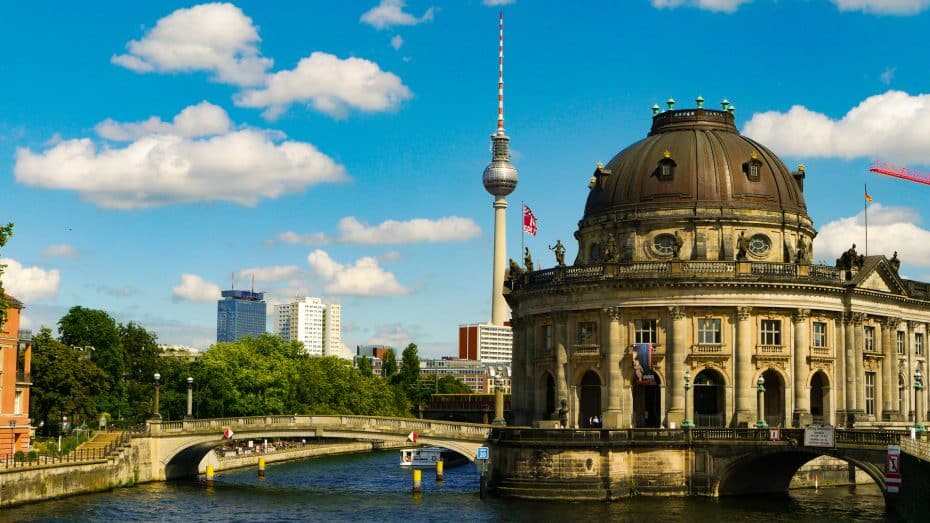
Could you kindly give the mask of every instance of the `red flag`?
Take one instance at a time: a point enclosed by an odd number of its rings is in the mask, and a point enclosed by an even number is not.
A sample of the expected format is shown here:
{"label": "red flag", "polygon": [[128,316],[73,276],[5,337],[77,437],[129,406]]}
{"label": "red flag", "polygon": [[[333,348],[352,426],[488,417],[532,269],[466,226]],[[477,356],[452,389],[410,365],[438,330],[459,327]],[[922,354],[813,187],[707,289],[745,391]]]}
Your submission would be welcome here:
{"label": "red flag", "polygon": [[415,432],[410,432],[407,437],[408,441],[415,442],[418,440],[418,434]]}
{"label": "red flag", "polygon": [[529,207],[525,204],[523,204],[523,231],[535,236],[537,232],[537,218]]}

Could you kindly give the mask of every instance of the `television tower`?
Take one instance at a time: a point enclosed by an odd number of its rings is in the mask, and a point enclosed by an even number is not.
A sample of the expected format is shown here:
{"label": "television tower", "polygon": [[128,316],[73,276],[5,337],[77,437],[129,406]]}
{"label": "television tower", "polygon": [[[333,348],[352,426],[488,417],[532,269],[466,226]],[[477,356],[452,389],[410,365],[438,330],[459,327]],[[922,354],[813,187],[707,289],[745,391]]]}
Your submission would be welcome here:
{"label": "television tower", "polygon": [[494,233],[491,324],[503,327],[507,314],[507,305],[503,296],[503,285],[506,262],[506,210],[508,206],[505,197],[514,191],[518,181],[518,172],[510,162],[509,139],[504,130],[503,97],[503,15],[501,11],[500,16],[499,54],[498,112],[497,131],[491,135],[492,149],[492,160],[483,172],[483,185],[488,192],[495,197],[493,205],[494,211]]}

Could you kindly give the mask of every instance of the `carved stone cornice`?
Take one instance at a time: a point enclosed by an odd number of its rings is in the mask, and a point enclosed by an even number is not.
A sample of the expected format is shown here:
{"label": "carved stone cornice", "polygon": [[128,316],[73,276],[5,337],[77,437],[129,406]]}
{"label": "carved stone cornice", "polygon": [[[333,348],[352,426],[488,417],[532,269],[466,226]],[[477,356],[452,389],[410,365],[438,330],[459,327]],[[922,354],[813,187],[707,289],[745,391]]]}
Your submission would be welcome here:
{"label": "carved stone cornice", "polygon": [[737,317],[739,321],[745,321],[751,318],[752,311],[752,307],[745,306],[737,307]]}
{"label": "carved stone cornice", "polygon": [[891,330],[896,329],[901,322],[901,318],[893,317],[886,317],[881,320],[881,324],[883,328]]}
{"label": "carved stone cornice", "polygon": [[865,320],[865,314],[860,312],[849,312],[846,317],[846,322],[856,325],[861,325]]}
{"label": "carved stone cornice", "polygon": [[676,306],[669,306],[668,309],[670,318],[674,321],[675,320],[680,320],[685,318],[686,316],[684,308]]}
{"label": "carved stone cornice", "polygon": [[768,355],[754,354],[752,356],[752,360],[755,365],[757,370],[760,370],[764,368],[776,367],[786,371],[788,370],[790,357],[786,355]]}
{"label": "carved stone cornice", "polygon": [[798,309],[793,313],[792,318],[794,323],[801,323],[807,320],[810,316],[810,309],[805,309],[801,308],[803,309]]}
{"label": "carved stone cornice", "polygon": [[917,328],[925,322],[921,322],[912,320],[909,320],[905,323],[907,324],[907,328],[909,332],[914,332]]}

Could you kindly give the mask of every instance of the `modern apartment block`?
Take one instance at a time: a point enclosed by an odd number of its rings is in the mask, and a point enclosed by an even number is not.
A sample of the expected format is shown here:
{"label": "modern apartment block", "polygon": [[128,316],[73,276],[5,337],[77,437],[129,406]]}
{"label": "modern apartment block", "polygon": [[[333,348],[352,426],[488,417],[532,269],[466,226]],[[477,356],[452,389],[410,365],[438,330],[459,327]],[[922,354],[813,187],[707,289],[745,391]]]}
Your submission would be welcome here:
{"label": "modern apartment block", "polygon": [[512,358],[513,336],[512,330],[509,324],[502,325],[484,324],[468,324],[459,326],[459,359],[478,360],[482,363],[497,364],[495,363],[509,364]]}
{"label": "modern apartment block", "polygon": [[31,384],[31,331],[20,330],[20,313],[23,304],[14,298],[7,296],[9,306],[5,323],[0,328],[0,460],[18,452],[26,452],[30,449],[31,422],[29,415],[29,391]]}
{"label": "modern apartment block", "polygon": [[217,342],[232,342],[250,336],[256,337],[266,332],[266,303],[264,299],[264,293],[244,290],[224,290],[221,294],[222,298],[217,305]]}
{"label": "modern apartment block", "polygon": [[420,378],[441,378],[448,375],[456,378],[472,389],[474,393],[484,394],[493,392],[499,389],[506,393],[510,393],[510,367],[505,364],[485,364],[475,360],[446,357],[436,359],[428,358],[420,360]]}
{"label": "modern apartment block", "polygon": [[286,340],[298,341],[303,344],[307,353],[316,356],[331,356],[346,357],[342,352],[341,329],[341,304],[324,304],[319,298],[311,297],[303,297],[289,303],[276,305],[274,309],[275,333]]}

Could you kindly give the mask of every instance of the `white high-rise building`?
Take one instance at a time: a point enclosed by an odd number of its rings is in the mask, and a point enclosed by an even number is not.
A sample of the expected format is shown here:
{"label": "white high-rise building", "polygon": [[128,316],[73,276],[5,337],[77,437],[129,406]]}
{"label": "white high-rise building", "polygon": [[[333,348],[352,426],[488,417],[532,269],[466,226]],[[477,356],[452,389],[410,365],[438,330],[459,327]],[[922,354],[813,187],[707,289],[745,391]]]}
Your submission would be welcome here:
{"label": "white high-rise building", "polygon": [[316,356],[334,356],[345,357],[342,353],[341,332],[341,306],[337,304],[324,304],[319,298],[311,297],[303,297],[291,303],[276,305],[274,309],[275,321],[275,333],[284,339],[301,342],[308,354]]}

